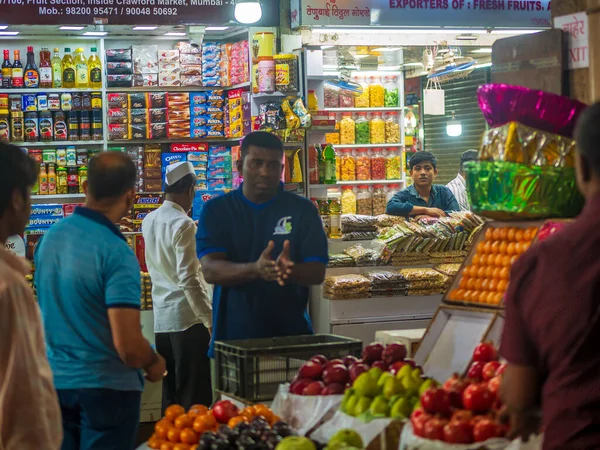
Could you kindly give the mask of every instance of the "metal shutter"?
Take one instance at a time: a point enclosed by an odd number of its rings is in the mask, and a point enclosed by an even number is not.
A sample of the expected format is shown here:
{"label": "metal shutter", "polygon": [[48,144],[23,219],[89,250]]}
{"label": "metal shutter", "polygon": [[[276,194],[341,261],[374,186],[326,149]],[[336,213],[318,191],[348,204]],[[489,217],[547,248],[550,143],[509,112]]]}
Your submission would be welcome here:
{"label": "metal shutter", "polygon": [[[435,183],[446,184],[454,178],[458,172],[460,163],[460,157],[463,152],[470,149],[479,149],[481,135],[486,129],[486,124],[477,102],[476,91],[479,86],[488,82],[489,78],[489,69],[475,69],[467,78],[446,83],[442,85],[445,92],[445,104],[446,116],[424,116],[424,149],[433,153],[437,158],[439,172]],[[455,111],[456,119],[461,121],[463,131],[460,137],[449,137],[446,132],[446,123],[451,117],[452,111]]]}

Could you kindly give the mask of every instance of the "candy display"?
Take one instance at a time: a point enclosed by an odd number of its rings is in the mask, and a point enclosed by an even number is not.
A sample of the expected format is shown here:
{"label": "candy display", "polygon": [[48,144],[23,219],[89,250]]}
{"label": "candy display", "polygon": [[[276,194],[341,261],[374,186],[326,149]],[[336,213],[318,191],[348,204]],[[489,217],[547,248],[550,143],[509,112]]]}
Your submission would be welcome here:
{"label": "candy display", "polygon": [[382,180],[386,179],[386,159],[382,150],[383,149],[373,149],[371,156],[371,174],[370,178],[373,180]]}
{"label": "candy display", "polygon": [[528,226],[514,227],[503,225],[491,225],[486,228],[483,238],[477,244],[472,257],[468,264],[463,269],[458,284],[448,295],[448,300],[469,303],[474,303],[492,306],[499,306],[509,283],[510,269],[519,256],[526,251],[537,234],[538,226]]}
{"label": "candy display", "polygon": [[355,121],[355,140],[356,144],[370,144],[370,138],[371,140],[370,131],[370,123],[367,117],[367,113],[358,113],[357,118]]}
{"label": "candy display", "polygon": [[356,180],[369,180],[371,177],[371,160],[368,154],[368,149],[357,149],[356,160]]}
{"label": "candy display", "polygon": [[342,119],[340,123],[340,144],[355,144],[356,139],[355,136],[355,122],[352,118],[352,113],[342,113]]}
{"label": "candy display", "polygon": [[396,77],[385,77],[384,92],[385,90],[384,105],[386,107],[399,107],[400,105],[398,82]]}
{"label": "candy display", "polygon": [[369,105],[371,108],[376,107],[384,107],[385,101],[385,90],[381,81],[381,77],[374,76],[369,78]]}
{"label": "candy display", "polygon": [[373,197],[372,193],[369,188],[369,186],[363,185],[358,186],[357,197],[357,214],[365,216],[373,216]]}
{"label": "candy display", "polygon": [[357,214],[357,199],[353,189],[351,186],[346,186],[342,189],[341,202],[341,210],[342,214]]}
{"label": "candy display", "polygon": [[370,121],[370,144],[382,144],[386,143],[386,124],[383,119],[381,113],[374,113]]}
{"label": "candy display", "polygon": [[352,181],[356,179],[356,160],[352,153],[352,149],[341,149],[339,158],[338,159],[338,163],[340,166],[341,181]]}
{"label": "candy display", "polygon": [[354,99],[354,107],[359,108],[368,108],[370,105],[370,94],[369,85],[366,81],[366,77],[357,77],[353,80],[362,86],[363,90],[361,94]]}
{"label": "candy display", "polygon": [[276,89],[278,92],[291,93],[297,93],[298,91],[299,78],[298,60],[297,56],[293,54],[279,54],[274,56],[276,79]]}
{"label": "candy display", "polygon": [[399,180],[401,176],[402,168],[401,158],[399,154],[399,150],[395,148],[388,148],[387,151],[387,156],[385,164],[385,176],[386,180]]}
{"label": "candy display", "polygon": [[385,122],[385,143],[399,143],[401,138],[400,133],[400,126],[398,122],[398,112],[388,112]]}
{"label": "candy display", "polygon": [[372,201],[372,205],[373,215],[377,216],[380,215],[385,214],[387,205],[386,196],[386,192],[383,185],[373,185]]}

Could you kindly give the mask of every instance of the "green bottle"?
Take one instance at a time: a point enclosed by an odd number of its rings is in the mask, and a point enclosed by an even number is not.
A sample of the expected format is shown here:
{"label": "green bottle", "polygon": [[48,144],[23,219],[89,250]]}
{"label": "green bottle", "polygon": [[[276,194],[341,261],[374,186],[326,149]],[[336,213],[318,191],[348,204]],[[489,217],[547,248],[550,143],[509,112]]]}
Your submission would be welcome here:
{"label": "green bottle", "polygon": [[336,171],[336,153],[334,148],[331,144],[327,144],[323,152],[323,156],[325,169],[325,177],[324,184],[337,184]]}
{"label": "green bottle", "polygon": [[315,147],[317,154],[317,163],[319,180],[319,184],[325,184],[325,171],[324,156],[322,147],[320,144],[316,144]]}

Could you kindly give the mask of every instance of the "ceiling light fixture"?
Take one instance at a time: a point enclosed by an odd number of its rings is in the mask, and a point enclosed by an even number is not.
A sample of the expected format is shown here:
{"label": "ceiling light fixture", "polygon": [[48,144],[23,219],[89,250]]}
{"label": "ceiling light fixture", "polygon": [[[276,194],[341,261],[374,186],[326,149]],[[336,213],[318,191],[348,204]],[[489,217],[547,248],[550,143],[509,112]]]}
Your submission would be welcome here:
{"label": "ceiling light fixture", "polygon": [[88,31],[90,32],[86,32],[82,35],[87,36],[105,36],[109,33],[108,32],[102,31]]}
{"label": "ceiling light fixture", "polygon": [[235,20],[243,24],[252,24],[258,22],[262,17],[262,8],[259,0],[235,0],[234,14]]}
{"label": "ceiling light fixture", "polygon": [[79,31],[85,28],[84,26],[63,26],[59,27],[60,30],[64,30]]}
{"label": "ceiling light fixture", "polygon": [[205,30],[206,31],[224,31],[230,28],[231,27],[225,26],[221,27],[219,26],[214,26],[210,27],[206,27]]}
{"label": "ceiling light fixture", "polygon": [[150,31],[154,30],[158,28],[157,26],[137,26],[132,28],[133,31]]}
{"label": "ceiling light fixture", "polygon": [[474,50],[470,51],[470,53],[485,54],[491,54],[492,52],[492,48],[481,48]]}
{"label": "ceiling light fixture", "polygon": [[186,36],[186,33],[184,32],[168,32],[163,35],[168,36],[178,36],[176,37]]}
{"label": "ceiling light fixture", "polygon": [[8,27],[8,25],[0,25],[0,30],[6,30]]}
{"label": "ceiling light fixture", "polygon": [[15,36],[19,34],[19,31],[0,31],[0,35],[7,36]]}
{"label": "ceiling light fixture", "polygon": [[456,120],[454,111],[452,111],[452,118],[446,125],[446,131],[448,136],[453,137],[457,137],[462,135],[462,125],[460,121]]}

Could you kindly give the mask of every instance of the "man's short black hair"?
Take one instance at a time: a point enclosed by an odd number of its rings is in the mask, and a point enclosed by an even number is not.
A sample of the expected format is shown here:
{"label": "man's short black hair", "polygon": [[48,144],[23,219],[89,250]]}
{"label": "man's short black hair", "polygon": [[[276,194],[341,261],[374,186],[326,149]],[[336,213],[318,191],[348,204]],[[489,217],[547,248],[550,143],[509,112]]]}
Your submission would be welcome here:
{"label": "man's short black hair", "polygon": [[479,152],[477,150],[471,149],[462,153],[460,161],[460,169],[463,170],[464,166],[465,163],[471,161],[477,161]]}
{"label": "man's short black hair", "polygon": [[194,174],[189,173],[183,177],[171,186],[166,186],[165,193],[168,194],[180,194],[185,193],[189,191],[191,187],[195,185],[196,178]]}
{"label": "man's short black hair", "polygon": [[90,159],[88,166],[88,192],[92,198],[96,200],[115,199],[120,197],[128,191],[135,188],[137,176],[136,166],[130,158],[123,153],[115,151],[103,152],[96,156]]}
{"label": "man's short black hair", "polygon": [[420,151],[422,152],[417,152],[413,154],[409,161],[409,168],[411,172],[415,165],[421,164],[425,162],[430,162],[434,169],[437,169],[437,161],[434,155],[430,152],[424,151]]}
{"label": "man's short black hair", "polygon": [[18,147],[0,142],[0,217],[3,216],[11,201],[14,189],[17,189],[25,199],[28,193],[35,184],[37,180],[39,169],[34,160]]}
{"label": "man's short black hair", "polygon": [[578,120],[575,131],[575,137],[577,149],[584,157],[590,165],[593,171],[600,176],[600,102],[597,102],[585,110]]}
{"label": "man's short black hair", "polygon": [[241,157],[244,158],[248,153],[250,146],[253,146],[263,148],[270,150],[277,151],[283,154],[284,150],[283,144],[280,138],[274,134],[262,131],[249,133],[243,140],[241,146]]}

